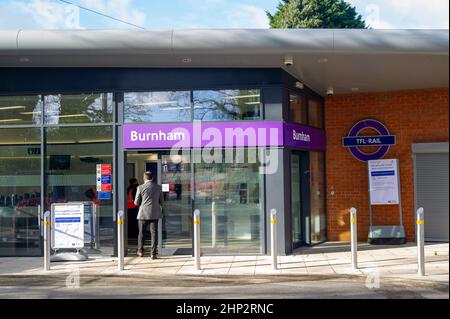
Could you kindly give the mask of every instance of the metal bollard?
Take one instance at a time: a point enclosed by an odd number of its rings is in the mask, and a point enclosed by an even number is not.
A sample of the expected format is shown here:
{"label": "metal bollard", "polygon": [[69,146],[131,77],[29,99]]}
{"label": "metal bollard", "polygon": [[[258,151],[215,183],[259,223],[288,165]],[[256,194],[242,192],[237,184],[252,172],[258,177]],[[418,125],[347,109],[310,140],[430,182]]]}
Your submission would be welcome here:
{"label": "metal bollard", "polygon": [[194,218],[193,222],[194,226],[194,254],[196,270],[201,270],[200,253],[200,212],[197,208],[194,212]]}
{"label": "metal bollard", "polygon": [[421,206],[417,211],[417,217],[416,221],[417,227],[417,243],[418,263],[418,275],[421,276],[425,276],[425,264],[424,243],[424,210]]}
{"label": "metal bollard", "polygon": [[212,228],[212,247],[215,248],[216,246],[216,235],[217,237],[216,228],[216,209],[215,200],[214,202],[213,200],[211,209],[212,211],[212,222],[211,220]]}
{"label": "metal bollard", "polygon": [[357,212],[356,208],[352,207],[350,210],[351,233],[351,244],[352,264],[352,268],[354,269],[358,269],[357,260]]}
{"label": "metal bollard", "polygon": [[93,216],[94,232],[95,236],[94,239],[94,248],[96,249],[100,249],[100,227],[99,222],[100,222],[97,209],[98,206],[95,204],[93,204]]}
{"label": "metal bollard", "polygon": [[121,209],[118,213],[117,217],[118,237],[118,270],[121,271],[124,269],[124,213]]}
{"label": "metal bollard", "polygon": [[271,244],[272,264],[272,269],[277,271],[278,267],[277,244],[277,213],[276,209],[271,209],[270,217],[271,229]]}
{"label": "metal bollard", "polygon": [[51,243],[51,231],[50,227],[51,221],[50,222],[51,217],[49,216],[51,216],[49,211],[46,211],[44,215],[44,219],[43,223],[44,227],[44,270],[49,272],[50,268],[50,259],[51,249],[50,251]]}

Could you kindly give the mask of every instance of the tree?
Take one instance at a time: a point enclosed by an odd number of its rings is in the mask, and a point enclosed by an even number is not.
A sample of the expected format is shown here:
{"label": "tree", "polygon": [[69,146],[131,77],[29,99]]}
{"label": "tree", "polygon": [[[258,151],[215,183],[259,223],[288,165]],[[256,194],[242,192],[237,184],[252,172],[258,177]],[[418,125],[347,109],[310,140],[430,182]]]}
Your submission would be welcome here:
{"label": "tree", "polygon": [[267,12],[270,22],[271,28],[355,28],[357,29],[366,28],[366,25],[360,14],[357,14],[356,9],[343,0],[282,0],[274,14]]}

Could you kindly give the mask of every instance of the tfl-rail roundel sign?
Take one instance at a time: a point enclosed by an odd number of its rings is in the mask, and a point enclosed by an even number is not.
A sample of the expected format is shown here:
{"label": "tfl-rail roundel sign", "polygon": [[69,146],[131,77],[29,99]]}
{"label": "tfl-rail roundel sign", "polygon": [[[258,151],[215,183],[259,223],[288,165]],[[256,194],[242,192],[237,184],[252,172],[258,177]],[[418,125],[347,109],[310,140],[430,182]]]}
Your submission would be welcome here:
{"label": "tfl-rail roundel sign", "polygon": [[[365,119],[356,123],[350,130],[347,136],[343,138],[342,142],[344,147],[348,147],[351,154],[360,161],[365,161],[383,158],[388,151],[391,145],[395,145],[396,141],[395,135],[391,135],[385,125],[378,121],[373,119]],[[359,135],[362,130],[370,128],[376,131],[378,135],[369,136]],[[378,146],[377,150],[371,153],[363,152],[360,148],[364,146]]]}

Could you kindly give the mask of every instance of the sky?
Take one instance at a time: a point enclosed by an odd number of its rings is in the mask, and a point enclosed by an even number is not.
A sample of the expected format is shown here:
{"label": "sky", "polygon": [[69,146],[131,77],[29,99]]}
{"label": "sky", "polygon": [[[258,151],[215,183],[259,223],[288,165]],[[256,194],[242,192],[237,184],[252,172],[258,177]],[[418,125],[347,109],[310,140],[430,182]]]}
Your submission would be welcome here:
{"label": "sky", "polygon": [[[77,5],[82,6],[147,29],[216,28],[269,28],[268,20],[265,11],[274,12],[280,0],[131,0],[66,0]],[[119,22],[66,3],[60,0],[0,0],[0,29],[95,29],[134,28],[134,26]],[[375,29],[449,29],[449,0],[346,0],[353,5],[371,27]]]}

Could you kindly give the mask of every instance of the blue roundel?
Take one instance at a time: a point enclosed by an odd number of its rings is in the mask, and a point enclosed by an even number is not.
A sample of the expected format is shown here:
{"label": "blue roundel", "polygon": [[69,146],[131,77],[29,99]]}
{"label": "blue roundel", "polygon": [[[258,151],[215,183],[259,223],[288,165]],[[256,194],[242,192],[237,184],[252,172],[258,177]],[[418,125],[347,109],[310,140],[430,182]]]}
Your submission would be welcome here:
{"label": "blue roundel", "polygon": [[[390,135],[388,130],[385,125],[378,121],[373,119],[366,119],[358,122],[353,126],[347,136],[343,138],[343,146],[348,148],[351,154],[360,161],[365,161],[383,158],[388,151],[391,145],[395,145],[396,141],[395,135]],[[371,128],[377,131],[378,135],[368,136],[360,136],[358,135],[362,130],[367,128]],[[360,148],[366,146],[378,146],[378,149],[372,153],[366,153],[361,151]]]}

